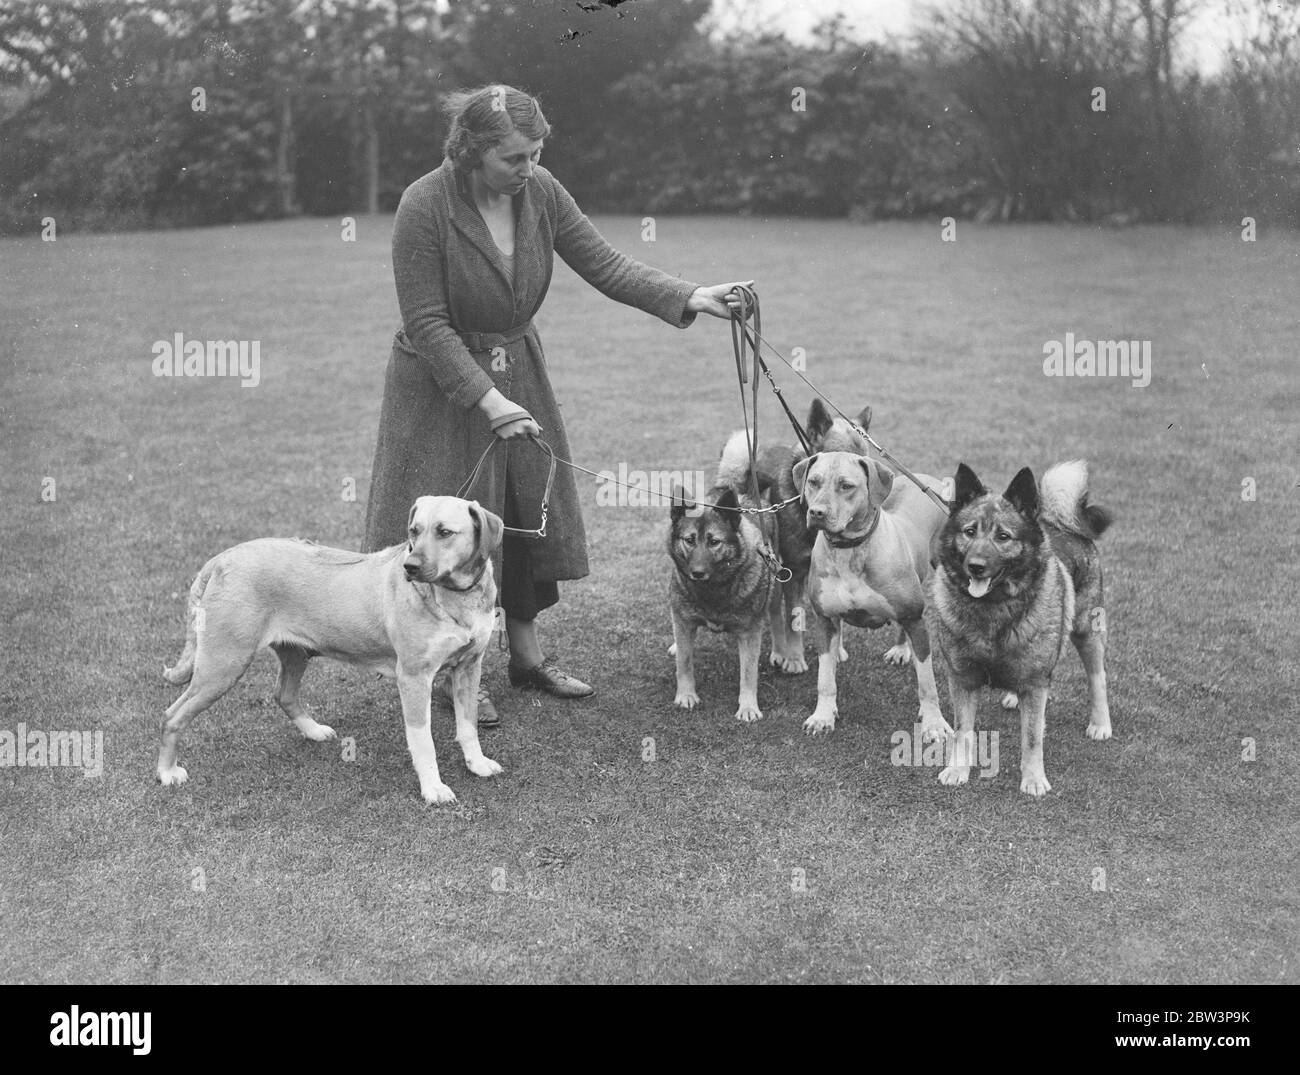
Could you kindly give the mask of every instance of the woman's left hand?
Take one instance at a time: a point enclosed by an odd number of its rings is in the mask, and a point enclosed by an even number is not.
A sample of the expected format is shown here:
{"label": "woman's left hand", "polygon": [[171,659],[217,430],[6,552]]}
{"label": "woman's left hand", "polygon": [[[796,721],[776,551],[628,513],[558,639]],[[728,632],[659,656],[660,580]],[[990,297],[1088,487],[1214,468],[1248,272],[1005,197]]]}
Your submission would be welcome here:
{"label": "woman's left hand", "polygon": [[754,280],[728,283],[697,288],[688,299],[686,306],[687,311],[698,313],[703,312],[719,318],[731,320],[732,315],[731,310],[738,304],[738,299],[728,293],[739,284],[752,287]]}

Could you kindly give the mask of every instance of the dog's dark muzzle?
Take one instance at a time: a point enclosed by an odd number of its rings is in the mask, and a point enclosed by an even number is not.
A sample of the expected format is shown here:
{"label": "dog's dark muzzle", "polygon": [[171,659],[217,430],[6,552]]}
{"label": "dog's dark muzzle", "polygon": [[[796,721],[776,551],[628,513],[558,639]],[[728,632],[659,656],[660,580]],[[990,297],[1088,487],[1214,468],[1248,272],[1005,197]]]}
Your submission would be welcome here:
{"label": "dog's dark muzzle", "polygon": [[806,524],[808,528],[816,530],[825,530],[827,523],[827,512],[825,508],[820,506],[815,506],[811,504],[807,507],[806,518]]}

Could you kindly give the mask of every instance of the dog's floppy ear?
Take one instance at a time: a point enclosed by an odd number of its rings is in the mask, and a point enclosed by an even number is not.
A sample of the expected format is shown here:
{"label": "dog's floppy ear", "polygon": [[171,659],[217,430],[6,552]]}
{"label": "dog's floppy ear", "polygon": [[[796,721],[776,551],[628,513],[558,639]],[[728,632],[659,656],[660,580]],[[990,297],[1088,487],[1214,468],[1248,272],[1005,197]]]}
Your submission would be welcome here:
{"label": "dog's floppy ear", "polygon": [[468,501],[468,509],[475,525],[477,536],[475,558],[481,561],[488,558],[500,545],[503,539],[504,527],[503,520],[494,513],[484,508],[476,501]]}
{"label": "dog's floppy ear", "polygon": [[985,495],[987,491],[973,471],[962,461],[957,468],[955,479],[955,490],[952,501],[953,510],[959,509],[980,496]]}
{"label": "dog's floppy ear", "polygon": [[1039,502],[1037,484],[1030,468],[1025,467],[1018,472],[1003,495],[1011,505],[1023,514],[1031,518],[1036,518],[1039,510]]}
{"label": "dog's floppy ear", "polygon": [[408,551],[413,551],[413,544],[409,532],[413,524],[418,507],[418,499],[412,505],[408,514],[407,533],[407,541]]}
{"label": "dog's floppy ear", "polygon": [[735,489],[727,488],[718,499],[716,503],[718,508],[722,509],[722,515],[727,524],[734,530],[739,530],[741,516],[739,510],[739,501]]}
{"label": "dog's floppy ear", "polygon": [[866,474],[868,483],[869,500],[873,505],[880,506],[888,496],[893,487],[895,475],[891,469],[878,461],[861,456],[858,461]]}
{"label": "dog's floppy ear", "polygon": [[811,440],[815,442],[823,438],[833,423],[833,417],[826,408],[820,397],[814,397],[810,407],[807,425],[807,431]]}
{"label": "dog's floppy ear", "polygon": [[806,503],[806,497],[804,493],[804,482],[807,471],[821,453],[815,453],[811,456],[799,461],[793,466],[792,473],[793,482],[802,500]]}

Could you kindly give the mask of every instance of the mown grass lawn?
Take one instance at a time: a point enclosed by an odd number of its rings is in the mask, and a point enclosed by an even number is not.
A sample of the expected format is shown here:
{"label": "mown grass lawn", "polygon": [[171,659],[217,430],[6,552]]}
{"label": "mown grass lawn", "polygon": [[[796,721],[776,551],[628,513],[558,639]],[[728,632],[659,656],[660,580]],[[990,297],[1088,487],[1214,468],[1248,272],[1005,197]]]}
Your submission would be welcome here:
{"label": "mown grass lawn", "polygon": [[[666,508],[600,508],[585,476],[593,569],[542,622],[547,648],[599,688],[597,698],[573,704],[509,690],[495,647],[488,672],[505,724],[483,740],[506,774],[488,783],[463,770],[447,709],[436,709],[435,741],[458,807],[430,809],[419,798],[393,683],[314,661],[303,692],[319,718],[357,741],[357,760],[297,736],[271,699],[276,663],[269,654],[181,739],[189,785],[163,790],[153,780],[158,718],[177,694],[158,674],[181,650],[184,595],[197,568],[220,548],[261,535],[302,536],[352,548],[359,544],[385,363],[397,316],[388,261],[389,218],[361,218],[355,244],[330,220],[0,244],[3,468],[0,728],[102,730],[106,756],[100,779],[58,769],[0,768],[0,978],[7,981],[1297,982],[1297,963],[1296,662],[1296,340],[1300,335],[1300,236],[1267,234],[1251,245],[1229,230],[960,227],[952,244],[932,225],[662,218],[653,244],[641,243],[639,217],[596,220],[619,248],[692,280],[757,279],[767,336],[785,351],[805,348],[808,376],[851,413],[870,402],[876,435],[913,468],[947,474],[963,459],[991,484],[1068,456],[1092,460],[1094,496],[1119,516],[1105,539],[1113,741],[1087,742],[1084,676],[1071,652],[1049,706],[1046,766],[1054,790],[1038,803],[1018,793],[1018,720],[985,700],[980,727],[1001,732],[1001,774],[956,790],[938,786],[935,770],[892,766],[889,738],[915,717],[915,678],[882,664],[886,633],[849,632],[836,733],[813,741],[799,731],[815,700],[815,677],[761,676],[762,723],[737,724],[735,646],[708,636],[699,656],[702,709],[675,711],[667,601]],[[726,325],[710,319],[683,333],[603,299],[560,265],[539,324],[578,462],[592,469],[709,469],[739,414]],[[260,340],[261,385],[154,378],[151,345],[180,331],[188,338]],[[1080,339],[1151,339],[1152,383],[1045,378],[1042,345],[1071,331]],[[790,437],[768,395],[764,439]],[[811,396],[787,374],[788,396],[804,412]]]}

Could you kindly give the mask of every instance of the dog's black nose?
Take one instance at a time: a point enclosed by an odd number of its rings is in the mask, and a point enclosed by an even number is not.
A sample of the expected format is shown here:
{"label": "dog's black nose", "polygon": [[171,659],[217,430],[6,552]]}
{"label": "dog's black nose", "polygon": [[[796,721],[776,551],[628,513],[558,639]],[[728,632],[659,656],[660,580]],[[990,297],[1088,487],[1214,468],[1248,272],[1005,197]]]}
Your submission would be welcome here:
{"label": "dog's black nose", "polygon": [[967,562],[966,566],[969,575],[973,578],[978,578],[982,577],[986,570],[986,564],[982,561],[976,561],[972,560]]}
{"label": "dog's black nose", "polygon": [[826,513],[824,508],[820,507],[809,506],[808,511],[808,515],[811,517],[819,520],[824,518]]}
{"label": "dog's black nose", "polygon": [[701,569],[691,569],[690,574],[692,579],[698,581],[706,579],[708,576],[708,572]]}
{"label": "dog's black nose", "polygon": [[419,566],[411,563],[406,563],[404,566],[404,570],[408,578],[413,578],[418,574]]}

